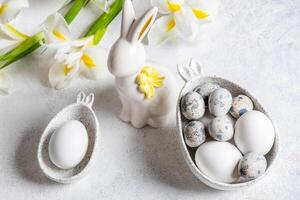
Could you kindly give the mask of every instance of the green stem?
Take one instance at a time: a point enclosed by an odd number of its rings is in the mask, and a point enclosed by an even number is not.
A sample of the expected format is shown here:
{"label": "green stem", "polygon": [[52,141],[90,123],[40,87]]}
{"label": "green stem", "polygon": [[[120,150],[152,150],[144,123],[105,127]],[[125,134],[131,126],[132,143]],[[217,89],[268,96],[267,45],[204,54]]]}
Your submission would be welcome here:
{"label": "green stem", "polygon": [[[44,39],[44,35],[43,32],[40,32],[25,40],[19,45],[13,49],[3,55],[0,56],[0,70],[12,63],[13,63],[31,53],[37,49],[41,46],[40,42]],[[80,10],[84,7],[88,0],[74,0],[74,1],[72,5],[64,17],[68,24],[70,24],[75,18],[78,14]]]}
{"label": "green stem", "polygon": [[40,41],[44,38],[44,34],[41,32],[27,39],[18,46],[12,50],[1,56],[0,61],[1,62],[0,66],[0,70],[12,63],[20,59],[29,54],[41,46]]}
{"label": "green stem", "polygon": [[40,42],[36,43],[30,46],[27,50],[22,52],[17,55],[12,59],[8,60],[7,62],[3,63],[0,65],[0,69],[1,69],[22,58],[29,54],[40,47],[42,45],[39,43]]}
{"label": "green stem", "polygon": [[19,55],[22,52],[27,51],[31,46],[37,44],[35,43],[39,43],[44,37],[44,35],[41,31],[33,36],[25,40],[19,45],[10,51],[6,53],[0,57],[0,61],[1,61],[12,59]]}
{"label": "green stem", "polygon": [[[103,13],[90,27],[84,36],[90,36],[96,34],[96,33],[99,29],[102,33],[119,13],[121,11],[123,4],[123,0],[116,0],[110,7],[110,9],[108,13]],[[104,34],[103,34],[100,39],[99,41],[100,41]]]}
{"label": "green stem", "polygon": [[77,16],[79,12],[84,6],[88,0],[75,0],[73,4],[65,15],[64,17],[67,23],[70,24],[75,18]]}

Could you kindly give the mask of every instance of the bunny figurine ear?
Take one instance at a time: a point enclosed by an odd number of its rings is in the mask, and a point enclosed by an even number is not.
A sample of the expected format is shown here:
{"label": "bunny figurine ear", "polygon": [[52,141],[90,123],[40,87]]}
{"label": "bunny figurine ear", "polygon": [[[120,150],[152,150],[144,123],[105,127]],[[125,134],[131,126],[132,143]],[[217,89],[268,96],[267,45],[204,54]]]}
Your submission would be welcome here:
{"label": "bunny figurine ear", "polygon": [[203,69],[200,63],[194,59],[192,57],[188,65],[178,65],[177,68],[179,74],[186,82],[195,77],[202,76],[203,76]]}
{"label": "bunny figurine ear", "polygon": [[135,14],[131,0],[125,0],[123,6],[122,17],[121,34],[122,37],[126,37],[127,36],[131,26],[133,23],[135,19]]}
{"label": "bunny figurine ear", "polygon": [[155,20],[158,11],[158,7],[154,7],[149,10],[142,16],[137,20],[133,24],[128,37],[131,42],[140,42],[145,36],[150,29],[152,25]]}

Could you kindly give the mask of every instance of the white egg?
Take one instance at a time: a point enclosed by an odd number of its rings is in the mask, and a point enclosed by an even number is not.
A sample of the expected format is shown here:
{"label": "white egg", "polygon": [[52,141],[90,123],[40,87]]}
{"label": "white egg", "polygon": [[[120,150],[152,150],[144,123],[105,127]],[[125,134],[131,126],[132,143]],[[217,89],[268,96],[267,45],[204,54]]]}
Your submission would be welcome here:
{"label": "white egg", "polygon": [[233,145],[227,142],[211,141],[201,144],[196,152],[195,157],[195,161],[198,167],[202,172],[213,180],[225,183],[231,183],[237,180],[238,176],[237,170],[237,166],[239,162],[242,157],[242,155],[238,149]]}
{"label": "white egg", "polygon": [[84,125],[80,122],[76,120],[72,120],[66,122],[55,131],[51,136],[48,148],[49,148],[49,156],[51,161],[58,167],[63,169],[67,169],[72,168],[79,164],[84,157],[87,151],[88,145],[88,136],[87,131]]}
{"label": "white egg", "polygon": [[234,140],[236,145],[240,150],[244,154],[254,152],[264,155],[268,153],[272,147],[274,142],[275,136],[274,128],[269,118],[264,114],[258,111],[248,111],[240,117],[237,121],[235,125],[235,129]]}

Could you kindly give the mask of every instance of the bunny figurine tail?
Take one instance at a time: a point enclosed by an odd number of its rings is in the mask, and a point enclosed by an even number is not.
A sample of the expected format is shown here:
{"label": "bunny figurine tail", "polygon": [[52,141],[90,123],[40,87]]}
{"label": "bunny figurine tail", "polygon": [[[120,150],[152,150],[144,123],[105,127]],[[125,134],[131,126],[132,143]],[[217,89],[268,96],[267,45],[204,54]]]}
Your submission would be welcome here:
{"label": "bunny figurine tail", "polygon": [[132,4],[130,0],[125,0],[123,8],[121,30],[120,36],[110,50],[108,62],[108,68],[111,74],[115,75],[115,85],[122,103],[122,110],[120,116],[121,120],[130,123],[137,128],[141,128],[147,125],[154,127],[161,127],[166,125],[172,112],[175,108],[177,96],[177,91],[176,82],[172,73],[163,67],[153,63],[146,62],[146,55],[143,44],[141,42],[150,29],[157,15],[157,8],[154,7],[145,12],[141,17],[136,18]]}

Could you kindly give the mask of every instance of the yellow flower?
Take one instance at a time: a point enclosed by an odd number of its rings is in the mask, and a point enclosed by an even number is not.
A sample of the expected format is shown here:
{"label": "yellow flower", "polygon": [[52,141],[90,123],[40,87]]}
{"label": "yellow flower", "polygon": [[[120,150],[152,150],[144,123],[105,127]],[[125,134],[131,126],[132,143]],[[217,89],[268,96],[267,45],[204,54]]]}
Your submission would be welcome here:
{"label": "yellow flower", "polygon": [[140,92],[145,94],[146,100],[155,96],[155,88],[160,88],[164,86],[164,81],[165,77],[160,76],[159,72],[155,69],[151,67],[147,66],[143,67],[140,73],[136,78],[136,83]]}
{"label": "yellow flower", "polygon": [[148,40],[150,45],[157,45],[169,40],[177,39],[176,38],[191,42],[195,40],[199,32],[201,26],[199,25],[209,22],[215,16],[218,9],[219,0],[207,1],[209,0],[151,0],[152,6],[158,7],[158,12],[162,15],[154,22],[152,27],[148,34]]}

